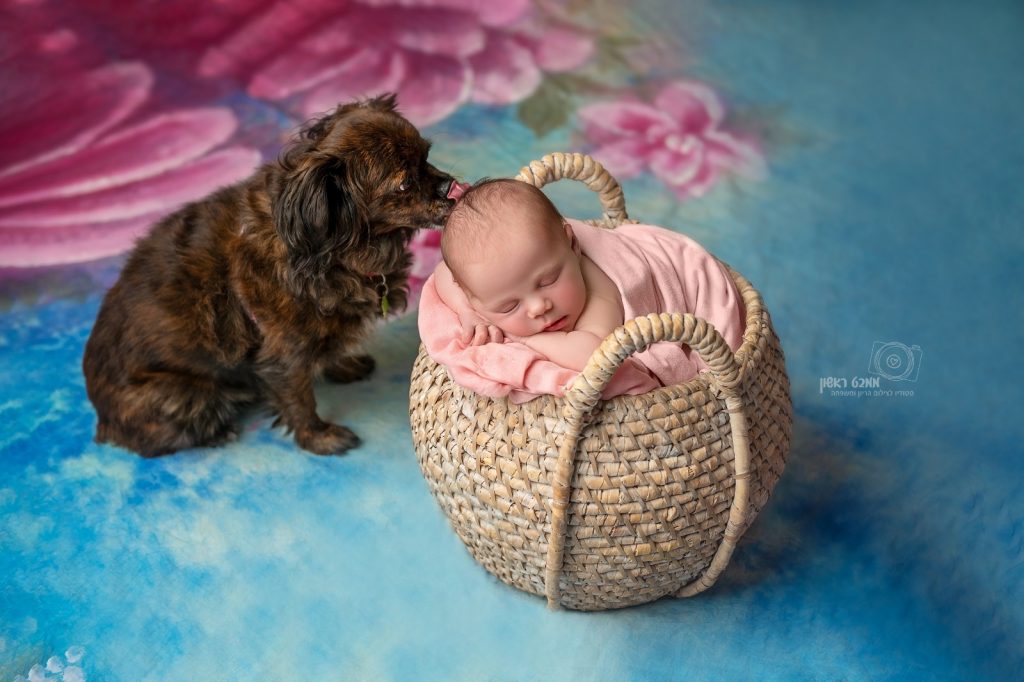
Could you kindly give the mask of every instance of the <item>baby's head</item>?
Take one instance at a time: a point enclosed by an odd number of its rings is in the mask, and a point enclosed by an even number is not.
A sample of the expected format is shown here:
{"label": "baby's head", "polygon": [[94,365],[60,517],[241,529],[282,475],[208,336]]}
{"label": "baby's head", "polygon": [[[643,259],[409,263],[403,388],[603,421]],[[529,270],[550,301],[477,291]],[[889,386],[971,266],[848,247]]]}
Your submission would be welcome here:
{"label": "baby's head", "polygon": [[493,262],[499,266],[505,262],[505,247],[510,241],[521,242],[526,240],[537,241],[550,245],[566,240],[564,220],[547,196],[540,190],[524,182],[506,179],[486,179],[470,187],[452,210],[442,233],[441,248],[444,260],[461,285],[466,286],[463,275],[477,263]]}
{"label": "baby's head", "polygon": [[514,180],[486,180],[467,190],[450,214],[442,235],[442,253],[446,264],[478,313],[510,335],[527,336],[544,331],[567,331],[573,328],[586,302],[586,290],[582,275],[579,250],[571,229],[545,194],[530,184]]}

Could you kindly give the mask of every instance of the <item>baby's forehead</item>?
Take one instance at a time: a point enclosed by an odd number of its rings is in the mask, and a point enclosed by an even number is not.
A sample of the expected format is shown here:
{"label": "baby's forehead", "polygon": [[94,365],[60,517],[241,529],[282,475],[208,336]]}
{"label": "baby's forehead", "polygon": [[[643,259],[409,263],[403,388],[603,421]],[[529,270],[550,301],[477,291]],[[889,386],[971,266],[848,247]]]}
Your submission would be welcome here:
{"label": "baby's forehead", "polygon": [[506,231],[504,239],[492,239],[489,245],[465,256],[453,270],[458,280],[475,294],[489,296],[518,286],[541,269],[548,269],[560,252],[554,244],[528,234],[509,235]]}
{"label": "baby's forehead", "polygon": [[548,248],[555,245],[561,230],[561,222],[558,217],[535,212],[509,210],[491,215],[484,225],[480,226],[481,241],[492,247],[491,252],[500,254],[513,244],[536,244]]}

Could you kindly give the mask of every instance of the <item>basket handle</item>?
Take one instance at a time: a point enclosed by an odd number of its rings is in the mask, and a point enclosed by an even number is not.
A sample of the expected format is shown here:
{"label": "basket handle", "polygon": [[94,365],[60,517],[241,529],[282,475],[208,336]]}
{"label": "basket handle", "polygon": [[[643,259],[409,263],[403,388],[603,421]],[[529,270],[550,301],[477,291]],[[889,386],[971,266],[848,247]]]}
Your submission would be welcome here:
{"label": "basket handle", "polygon": [[563,562],[566,527],[566,510],[569,504],[578,438],[589,416],[600,402],[602,391],[625,359],[659,341],[682,343],[696,351],[709,367],[713,378],[712,384],[724,398],[729,414],[734,453],[734,496],[723,538],[710,564],[701,576],[675,593],[676,597],[691,596],[712,586],[726,567],[744,527],[749,504],[749,453],[747,424],[739,391],[741,380],[740,365],[726,342],[710,323],[691,314],[670,314],[664,313],[638,317],[615,329],[594,352],[566,395],[563,416],[566,426],[565,437],[559,451],[552,487],[551,531],[546,559],[545,590],[549,607],[558,608],[560,597],[559,578]]}
{"label": "basket handle", "polygon": [[615,227],[628,219],[622,189],[613,176],[596,160],[586,154],[556,152],[543,157],[538,161],[534,161],[520,170],[515,179],[528,183],[540,189],[550,182],[565,178],[578,180],[584,183],[599,196],[603,212],[603,222],[606,227]]}

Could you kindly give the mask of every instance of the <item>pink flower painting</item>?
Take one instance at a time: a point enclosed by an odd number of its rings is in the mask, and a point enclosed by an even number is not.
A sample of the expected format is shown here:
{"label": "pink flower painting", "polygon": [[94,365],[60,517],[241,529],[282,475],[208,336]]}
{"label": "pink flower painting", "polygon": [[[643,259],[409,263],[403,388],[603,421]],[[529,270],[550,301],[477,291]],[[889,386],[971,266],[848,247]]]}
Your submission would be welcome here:
{"label": "pink flower painting", "polygon": [[719,97],[706,85],[691,81],[677,81],[665,85],[649,103],[631,97],[609,102],[594,103],[577,111],[587,140],[594,146],[592,155],[620,180],[634,177],[647,169],[668,186],[681,199],[703,196],[724,174],[735,173],[757,178],[763,171],[763,160],[755,145],[737,134],[723,129],[724,109]]}
{"label": "pink flower painting", "polygon": [[419,126],[442,120],[466,102],[503,105],[520,101],[536,90],[546,72],[570,71],[589,59],[595,47],[590,37],[567,26],[541,21],[531,1],[479,2],[475,0],[355,0],[344,2],[311,0],[303,3],[281,0],[258,10],[207,49],[198,66],[199,74],[209,77],[232,75],[243,80],[251,97],[285,102],[303,118],[329,109],[339,102],[389,91],[398,92],[402,112]]}
{"label": "pink flower painting", "polygon": [[[86,262],[123,253],[158,220],[185,203],[247,176],[261,160],[260,150],[271,155],[299,123],[344,101],[396,91],[401,111],[418,126],[440,122],[467,103],[501,106],[519,104],[518,118],[539,137],[564,124],[579,98],[621,89],[608,63],[630,64],[605,54],[615,44],[616,8],[595,15],[568,0],[237,0],[122,3],[115,0],[80,0],[76,2],[18,2],[0,11],[0,146],[0,270]],[[755,143],[726,128],[722,102],[708,86],[683,79],[664,86],[648,101],[631,94],[582,107],[577,114],[594,155],[622,180],[650,171],[683,199],[702,195],[728,174],[756,175],[764,165]],[[413,239],[412,301],[440,258],[437,234],[424,232]]]}
{"label": "pink flower painting", "polygon": [[244,147],[223,147],[238,126],[231,110],[217,107],[178,109],[141,116],[137,115],[149,97],[154,77],[144,64],[119,62],[85,71],[52,73],[42,80],[31,68],[9,71],[6,75],[26,81],[10,83],[17,95],[0,101],[0,267],[28,267],[87,261],[124,252],[155,220],[186,202],[248,175],[260,160],[258,152]]}
{"label": "pink flower painting", "polygon": [[410,291],[408,307],[411,310],[417,308],[424,283],[428,279],[442,259],[440,247],[441,237],[441,232],[437,230],[422,230],[416,234],[410,244],[410,249],[415,257],[409,277],[409,285]]}

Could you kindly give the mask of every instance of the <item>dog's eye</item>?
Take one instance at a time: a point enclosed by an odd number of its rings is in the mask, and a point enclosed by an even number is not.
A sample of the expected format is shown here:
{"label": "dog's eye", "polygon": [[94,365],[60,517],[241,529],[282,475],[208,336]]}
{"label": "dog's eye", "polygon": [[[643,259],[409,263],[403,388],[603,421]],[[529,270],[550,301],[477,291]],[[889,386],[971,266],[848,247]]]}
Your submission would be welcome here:
{"label": "dog's eye", "polygon": [[408,180],[405,180],[399,185],[398,190],[399,192],[403,192],[407,191],[410,187],[410,184]]}

